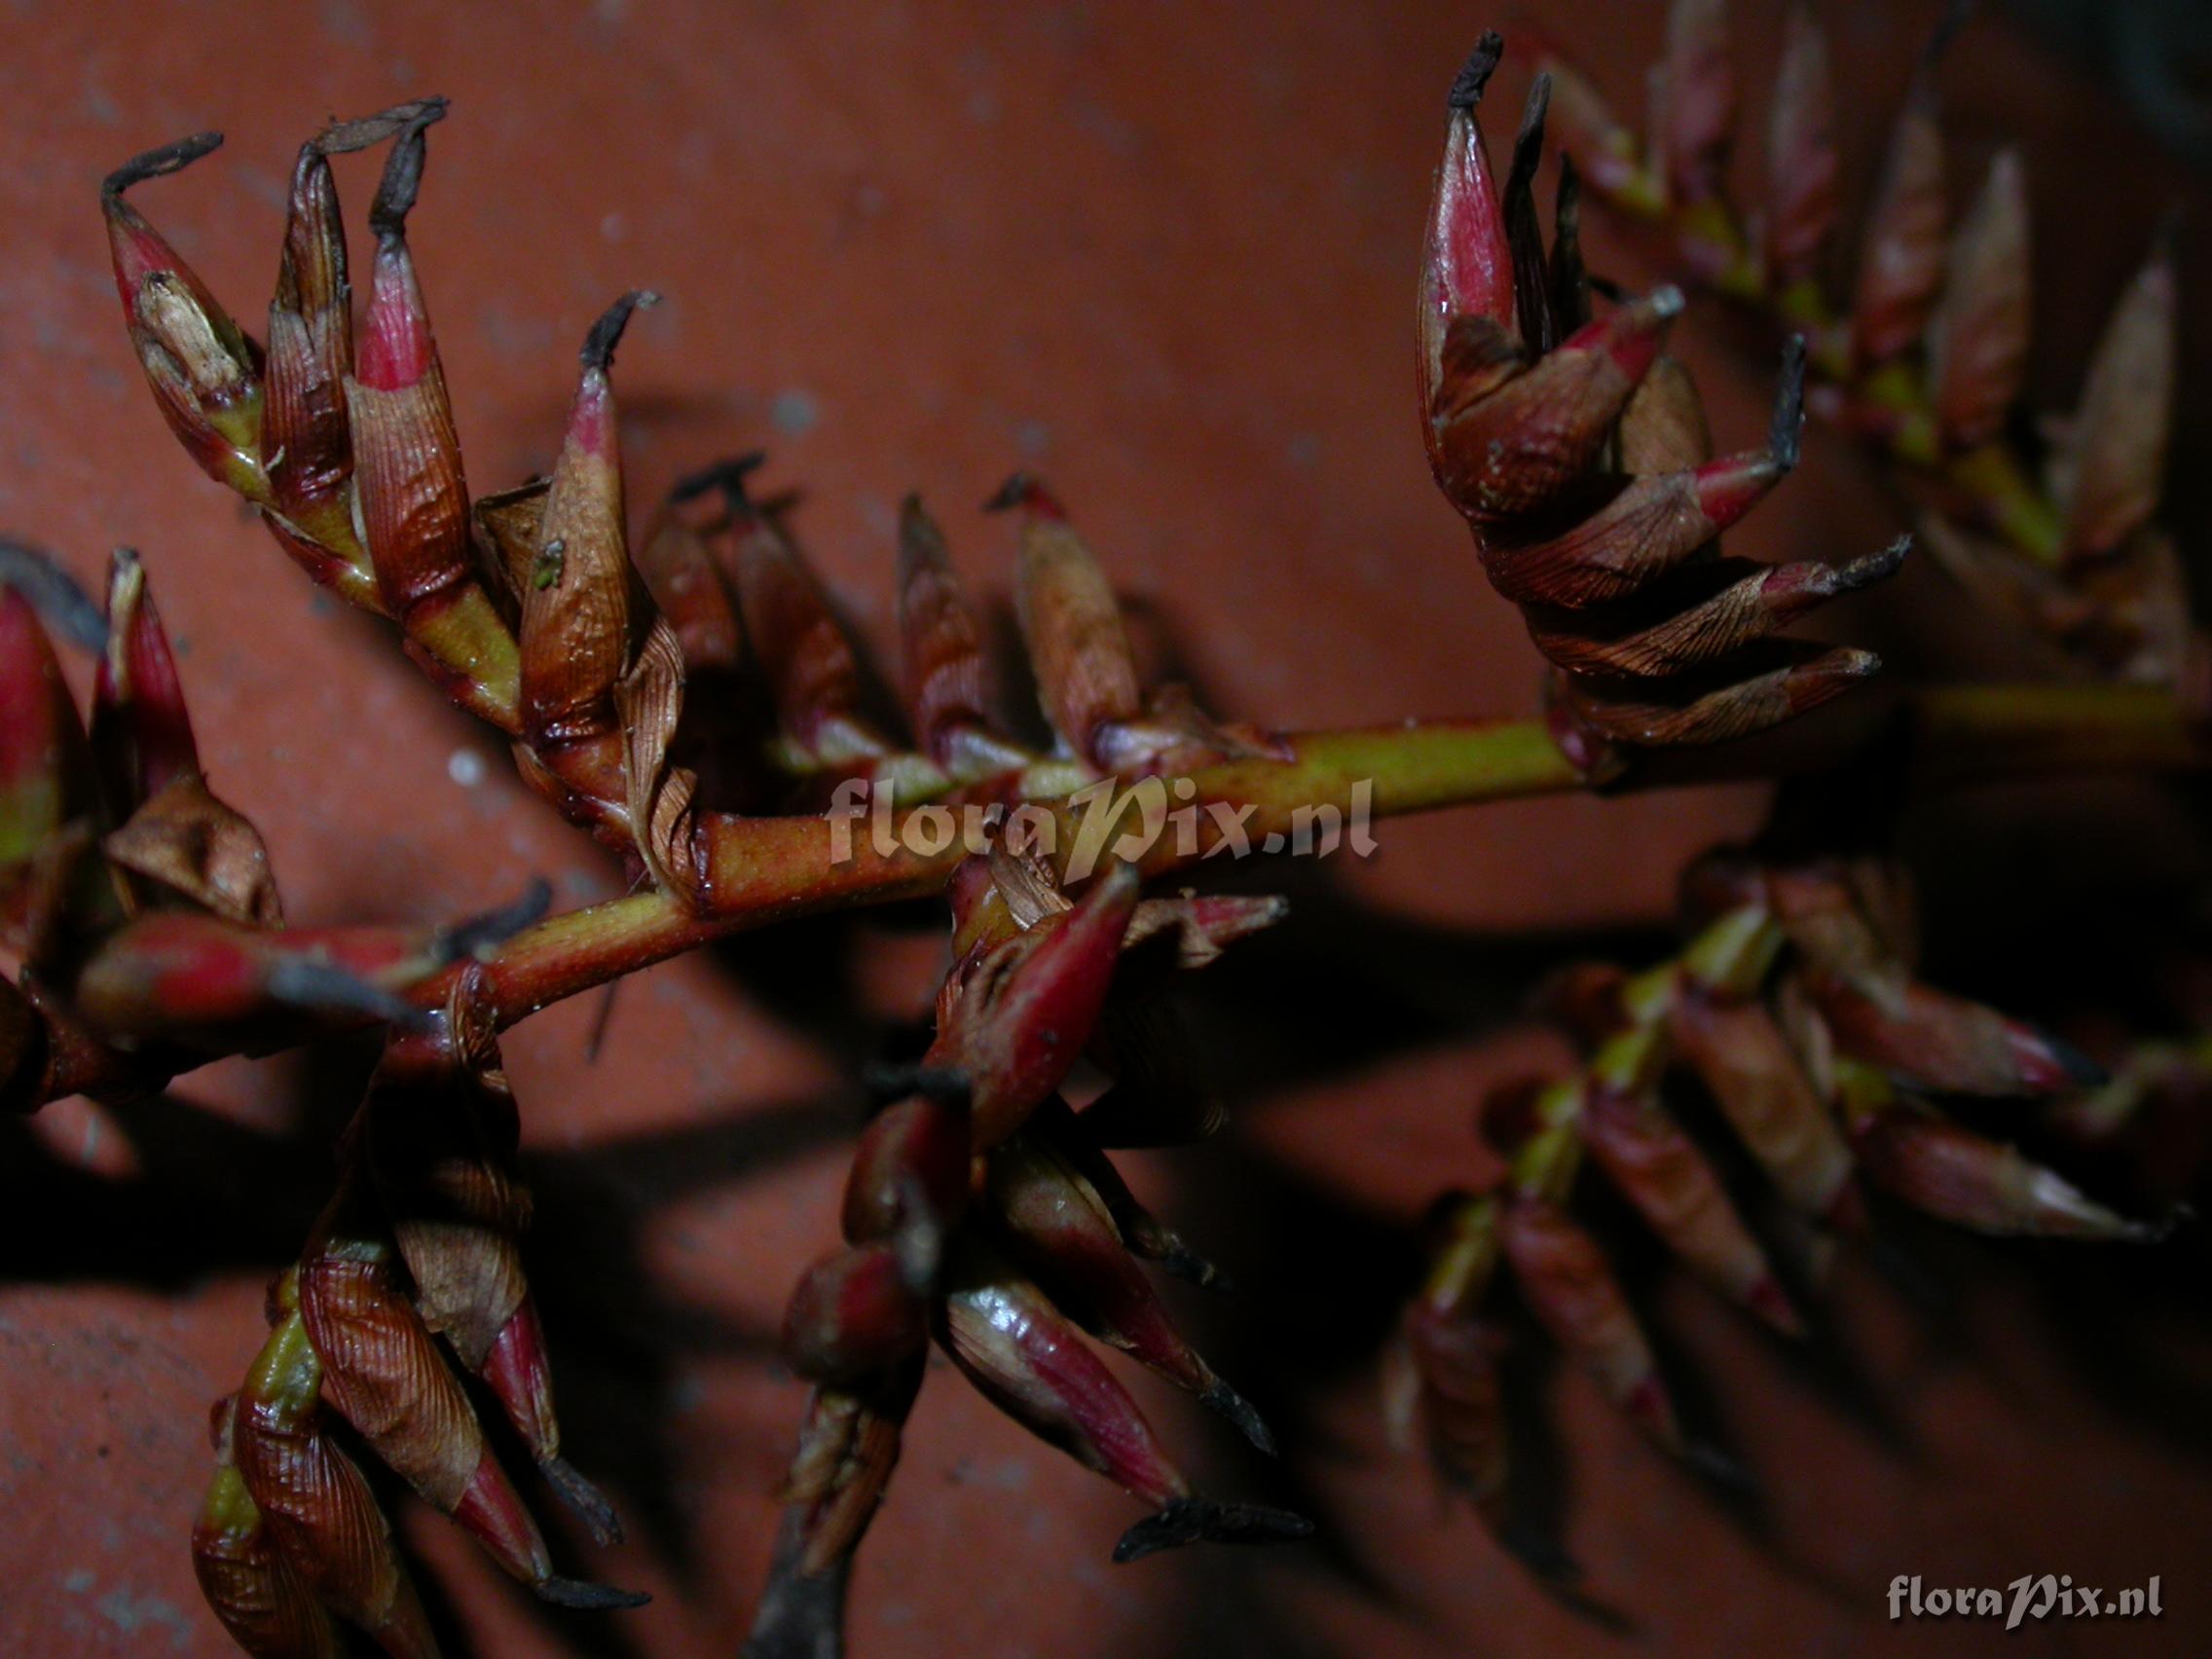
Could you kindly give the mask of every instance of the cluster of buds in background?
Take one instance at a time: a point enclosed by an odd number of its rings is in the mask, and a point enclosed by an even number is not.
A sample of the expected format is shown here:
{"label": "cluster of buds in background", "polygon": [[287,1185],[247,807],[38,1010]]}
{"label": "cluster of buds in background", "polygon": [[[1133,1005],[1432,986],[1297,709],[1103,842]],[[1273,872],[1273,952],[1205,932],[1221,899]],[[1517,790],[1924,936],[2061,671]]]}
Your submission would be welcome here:
{"label": "cluster of buds in background", "polygon": [[1918,532],[1931,552],[1968,592],[2041,645],[2055,668],[2200,689],[2206,665],[2191,620],[2179,553],[2157,516],[2173,415],[2177,293],[2169,228],[2160,231],[2147,260],[2105,322],[2074,414],[2028,424],[2019,408],[2034,350],[2029,214],[2018,154],[2002,148],[1956,224],[1946,208],[1946,150],[1936,85],[1940,58],[1967,8],[1950,5],[1900,104],[1863,221],[1856,228],[1857,265],[1846,283],[1835,273],[1841,196],[1828,49],[1809,7],[1793,0],[1769,104],[1762,201],[1749,217],[1738,213],[1727,189],[1740,101],[1726,0],[1673,0],[1663,60],[1652,69],[1646,136],[1639,137],[1558,48],[1539,42],[1536,60],[1579,179],[1599,201],[1666,235],[1688,278],[1761,311],[1808,338],[1813,408],[1878,447],[1924,488]]}
{"label": "cluster of buds in background", "polygon": [[[1698,1278],[1788,1338],[1808,1334],[1797,1301],[1825,1275],[1839,1237],[1864,1235],[1870,1218],[1864,1186],[1953,1226],[1994,1235],[2152,1241],[2166,1229],[2115,1213],[2017,1150],[1946,1117],[1935,1100],[2078,1101],[2104,1080],[2096,1065],[2052,1035],[1916,977],[1917,938],[1907,878],[1879,858],[1797,859],[1757,851],[1709,855],[1684,876],[1684,907],[1695,932],[1677,957],[1636,974],[1599,963],[1561,971],[1537,1002],[1587,1052],[1573,1075],[1501,1088],[1483,1104],[1480,1126],[1509,1162],[1498,1190],[1439,1200],[1429,1274],[1405,1313],[1389,1373],[1387,1411],[1402,1448],[1425,1447],[1440,1475],[1468,1497],[1507,1544],[1547,1572],[1569,1569],[1555,1544],[1534,1533],[1511,1500],[1511,1429],[1497,1369],[1506,1352],[1493,1283],[1501,1262],[1544,1331],[1666,1452],[1714,1466],[1714,1456],[1685,1437],[1651,1347],[1597,1239],[1566,1208],[1587,1157],[1655,1236]],[[1780,1270],[1707,1152],[1666,1102],[1673,1075],[1693,1079],[1780,1204],[1792,1258]]]}

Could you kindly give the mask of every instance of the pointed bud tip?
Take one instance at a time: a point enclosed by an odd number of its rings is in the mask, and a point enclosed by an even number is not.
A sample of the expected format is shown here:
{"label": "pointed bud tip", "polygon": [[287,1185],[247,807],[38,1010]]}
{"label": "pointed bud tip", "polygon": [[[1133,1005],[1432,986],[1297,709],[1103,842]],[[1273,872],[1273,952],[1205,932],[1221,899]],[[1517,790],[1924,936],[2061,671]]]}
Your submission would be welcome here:
{"label": "pointed bud tip", "polygon": [[1504,43],[1501,34],[1493,30],[1484,32],[1457,73],[1448,92],[1447,108],[1454,111],[1472,111],[1479,103],[1503,55]]}
{"label": "pointed bud tip", "polygon": [[1200,1402],[1233,1423],[1257,1450],[1270,1456],[1276,1456],[1276,1445],[1272,1434],[1254,1407],[1225,1382],[1218,1379],[1199,1396]]}
{"label": "pointed bud tip", "polygon": [[216,129],[193,134],[135,156],[109,173],[101,184],[102,201],[112,207],[129,188],[143,181],[175,172],[220,147],[224,141],[224,134]]}
{"label": "pointed bud tip", "polygon": [[1805,1340],[1809,1337],[1809,1329],[1792,1301],[1772,1273],[1762,1273],[1744,1294],[1744,1305],[1772,1329],[1792,1339]]}
{"label": "pointed bud tip", "polygon": [[992,496],[983,502],[982,511],[1001,512],[1034,504],[1039,498],[1045,495],[1044,488],[1036,476],[1024,470],[1018,469],[1009,475]]}
{"label": "pointed bud tip", "polygon": [[2053,1088],[2099,1088],[2111,1080],[2105,1068],[2074,1045],[2048,1032],[2038,1029],[2020,1042],[2024,1058],[2040,1063],[2034,1067]]}
{"label": "pointed bud tip", "polygon": [[1804,678],[1821,678],[1846,682],[1867,679],[1879,673],[1882,665],[1881,658],[1870,650],[1844,647],[1831,650],[1804,665],[1797,673]]}

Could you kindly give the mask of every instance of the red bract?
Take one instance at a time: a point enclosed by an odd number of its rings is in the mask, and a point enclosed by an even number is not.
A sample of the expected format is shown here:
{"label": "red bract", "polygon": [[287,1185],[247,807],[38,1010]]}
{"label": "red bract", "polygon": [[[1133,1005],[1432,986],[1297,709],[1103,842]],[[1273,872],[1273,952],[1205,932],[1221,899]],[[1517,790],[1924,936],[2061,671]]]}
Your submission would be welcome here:
{"label": "red bract", "polygon": [[[1667,286],[1587,322],[1573,215],[1576,185],[1568,174],[1549,263],[1530,193],[1553,83],[1536,79],[1502,203],[1490,194],[1475,105],[1501,48],[1488,36],[1454,90],[1446,155],[1431,211],[1428,263],[1421,284],[1421,373],[1432,466],[1439,486],[1469,522],[1479,554],[1498,590],[1524,608],[1535,645],[1563,672],[1554,707],[1566,748],[1586,770],[1617,764],[1607,750],[1705,745],[1751,734],[1830,699],[1877,668],[1868,652],[1789,650],[1765,660],[1749,648],[1815,605],[1891,573],[1906,545],[1843,568],[1721,566],[1685,570],[1795,461],[1802,349],[1789,360],[1768,452],[1708,467],[1693,395],[1652,408],[1671,435],[1627,458],[1638,390],[1655,366],[1682,296]],[[1677,7],[1662,129],[1671,188],[1685,202],[1708,202],[1717,190],[1733,93],[1718,5]]]}
{"label": "red bract", "polygon": [[1503,1245],[1523,1296],[1556,1342],[1588,1371],[1606,1395],[1667,1451],[1680,1452],[1682,1440],[1670,1396],[1643,1333],[1595,1240],[1564,1212],[1544,1198],[1517,1196],[1506,1203],[1499,1226]]}

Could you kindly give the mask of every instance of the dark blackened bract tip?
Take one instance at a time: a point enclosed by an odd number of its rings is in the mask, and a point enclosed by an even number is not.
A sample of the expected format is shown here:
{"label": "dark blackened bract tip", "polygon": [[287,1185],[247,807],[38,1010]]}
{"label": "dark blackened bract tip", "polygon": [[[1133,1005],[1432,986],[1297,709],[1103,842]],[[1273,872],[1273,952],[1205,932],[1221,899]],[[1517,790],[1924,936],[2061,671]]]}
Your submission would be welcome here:
{"label": "dark blackened bract tip", "polygon": [[440,966],[484,954],[543,918],[551,908],[552,885],[543,877],[535,877],[516,901],[445,928],[432,940],[429,953]]}
{"label": "dark blackened bract tip", "polygon": [[1016,470],[1009,475],[994,494],[984,501],[982,509],[987,512],[1006,511],[1027,504],[1041,490],[1040,482],[1034,475],[1024,470]]}
{"label": "dark blackened bract tip", "polygon": [[1129,1528],[1116,1545],[1112,1558],[1118,1565],[1135,1561],[1154,1553],[1198,1542],[1267,1543],[1294,1541],[1310,1536],[1315,1529],[1311,1520],[1293,1512],[1260,1505],[1223,1502],[1195,1496],[1172,1499],[1163,1509]]}
{"label": "dark blackened bract tip", "polygon": [[633,289],[621,295],[591,326],[580,349],[579,357],[584,370],[605,373],[610,369],[614,352],[633,314],[638,309],[649,309],[660,304],[660,294],[650,289]]}
{"label": "dark blackened bract tip", "polygon": [[[101,608],[65,570],[45,553],[16,542],[0,539],[0,583],[20,595],[53,633],[94,654],[104,650],[108,631]],[[119,558],[129,551],[117,549]]]}
{"label": "dark blackened bract tip", "polygon": [[579,1519],[595,1542],[603,1547],[624,1542],[625,1533],[619,1515],[603,1493],[562,1456],[555,1455],[538,1463],[539,1470],[565,1506]]}
{"label": "dark blackened bract tip", "polygon": [[358,1014],[415,1033],[434,1026],[435,1016],[391,991],[335,964],[302,957],[289,957],[271,965],[264,982],[267,995],[276,1003],[310,1013]]}
{"label": "dark blackened bract tip", "polygon": [[1534,201],[1534,180],[1541,164],[1552,79],[1548,73],[1541,73],[1530,84],[1501,201],[1513,266],[1516,312],[1524,344],[1538,356],[1545,354],[1557,344],[1558,332],[1551,305],[1550,280],[1540,220]]}
{"label": "dark blackened bract tip", "polygon": [[944,1104],[967,1105],[972,1099],[972,1081],[966,1072],[957,1068],[919,1065],[878,1064],[865,1068],[862,1079],[873,1105],[881,1108],[917,1095]]}
{"label": "dark blackened bract tip", "polygon": [[1531,180],[1541,159],[1543,138],[1553,85],[1552,75],[1546,71],[1538,74],[1531,82],[1525,103],[1522,122],[1516,140],[1512,167],[1515,174],[1525,173]]}
{"label": "dark blackened bract tip", "polygon": [[669,499],[676,503],[687,502],[715,491],[722,494],[733,512],[748,518],[754,516],[754,508],[746,489],[745,478],[766,462],[766,451],[756,449],[731,458],[725,458],[680,478],[669,491]]}
{"label": "dark blackened bract tip", "polygon": [[1557,1586],[1569,1586],[1580,1582],[1583,1576],[1582,1568],[1558,1541],[1540,1529],[1522,1519],[1514,1518],[1501,1523],[1497,1530],[1498,1541],[1506,1550],[1542,1580]]}
{"label": "dark blackened bract tip", "polygon": [[1458,111],[1471,111],[1478,105],[1502,56],[1504,48],[1503,38],[1496,30],[1484,32],[1453,82],[1447,96],[1448,109]]}
{"label": "dark blackened bract tip", "polygon": [[208,130],[193,134],[135,156],[106,175],[100,188],[103,202],[113,205],[128,189],[143,181],[175,172],[221,146],[225,140],[221,130]]}
{"label": "dark blackened bract tip", "polygon": [[2053,1058],[2076,1087],[2083,1088],[2101,1088],[2111,1080],[2108,1070],[2073,1044],[2047,1031],[2039,1029],[2038,1035]]}
{"label": "dark blackened bract tip", "polygon": [[1555,198],[1553,240],[1547,283],[1554,331],[1562,338],[1571,335],[1591,320],[1591,283],[1579,242],[1581,177],[1570,153],[1561,153]]}
{"label": "dark blackened bract tip", "polygon": [[426,129],[445,116],[444,100],[425,100],[405,123],[399,126],[368,214],[370,227],[382,240],[398,240],[404,238],[405,219],[416,203],[426,157]]}
{"label": "dark blackened bract tip", "polygon": [[1684,1448],[1682,1455],[1689,1466],[1717,1487],[1745,1497],[1757,1497],[1761,1492],[1760,1485],[1742,1462],[1731,1455],[1706,1441],[1693,1441]]}
{"label": "dark blackened bract tip", "polygon": [[414,128],[425,128],[444,118],[450,111],[449,99],[434,94],[396,105],[369,116],[342,122],[334,119],[308,145],[325,155],[351,153],[365,149]]}
{"label": "dark blackened bract tip", "polygon": [[2182,1227],[2192,1224],[2197,1219],[2194,1206],[2185,1201],[2176,1201],[2156,1219],[2142,1224],[2142,1230],[2136,1236],[2137,1241],[2152,1243],[2161,1242]]}
{"label": "dark blackened bract tip", "polygon": [[1807,343],[1803,334],[1792,334],[1784,344],[1781,370],[1770,423],[1769,453],[1775,464],[1785,471],[1793,470],[1799,462],[1804,416],[1804,394],[1807,365]]}
{"label": "dark blackened bract tip", "polygon": [[1238,1287],[1233,1277],[1205,1258],[1179,1242],[1160,1257],[1158,1266],[1170,1275],[1198,1287],[1227,1294],[1234,1294]]}
{"label": "dark blackened bract tip", "polygon": [[1254,1407],[1224,1381],[1217,1379],[1199,1397],[1201,1402],[1235,1426],[1256,1449],[1270,1456],[1276,1456],[1276,1445],[1272,1432]]}
{"label": "dark blackened bract tip", "polygon": [[533,1585],[535,1595],[542,1601],[571,1609],[604,1610],[638,1607],[649,1604],[652,1599],[648,1593],[623,1590],[612,1586],[558,1576],[550,1576]]}

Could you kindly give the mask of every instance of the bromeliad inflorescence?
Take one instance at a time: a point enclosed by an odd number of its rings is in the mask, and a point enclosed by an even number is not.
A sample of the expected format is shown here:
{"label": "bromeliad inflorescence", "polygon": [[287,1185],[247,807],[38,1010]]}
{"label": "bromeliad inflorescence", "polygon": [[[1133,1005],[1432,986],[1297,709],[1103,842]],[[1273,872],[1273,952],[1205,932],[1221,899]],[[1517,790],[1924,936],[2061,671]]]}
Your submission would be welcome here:
{"label": "bromeliad inflorescence", "polygon": [[[1539,81],[1500,192],[1474,117],[1500,45],[1489,35],[1455,85],[1419,294],[1422,418],[1435,475],[1555,675],[1546,721],[1440,721],[1308,734],[1213,719],[1179,687],[1144,688],[1108,581],[1049,489],[1018,473],[988,503],[1017,520],[1020,631],[1051,735],[1039,747],[1000,718],[981,640],[938,525],[909,498],[898,541],[903,737],[868,712],[858,659],[774,508],[747,491],[757,455],[713,464],[678,486],[631,546],[611,374],[616,344],[650,293],[626,293],[589,329],[553,475],[472,498],[408,231],[439,98],[327,128],[298,153],[266,345],[244,332],[135,207],[130,192],[215,150],[208,133],[143,154],[101,191],[129,336],[164,417],[201,467],[245,499],[313,579],[391,623],[434,684],[511,740],[521,778],[623,862],[628,898],[550,918],[541,887],[502,911],[447,927],[287,927],[259,834],[207,788],[143,570],[119,553],[104,618],[49,565],[17,551],[0,564],[0,919],[18,973],[0,1000],[9,1100],[147,1091],[206,1059],[382,1024],[384,1055],[341,1146],[337,1190],[269,1296],[267,1340],[210,1420],[218,1465],[193,1541],[206,1600],[245,1650],[276,1659],[342,1652],[350,1626],[396,1655],[437,1644],[353,1447],[365,1449],[548,1602],[608,1608],[638,1598],[562,1574],[462,1378],[478,1379],[543,1479],[602,1541],[620,1535],[612,1507],[567,1459],[521,1243],[531,1214],[498,1036],[534,1011],[739,929],[856,904],[945,893],[953,935],[928,1052],[881,1078],[881,1106],[855,1146],[836,1245],[804,1273],[787,1308],[785,1354],[812,1385],[754,1652],[834,1652],[847,1566],[888,1484],[933,1341],[994,1405],[1142,1502],[1116,1559],[1190,1542],[1301,1537],[1303,1517],[1196,1493],[1098,1351],[1118,1349],[1273,1448],[1258,1413],[1174,1328],[1148,1270],[1217,1284],[1220,1274],[1127,1190],[1109,1154],[1200,1139],[1220,1125],[1171,984],[1285,913],[1275,899],[1143,892],[1222,841],[1140,835],[1093,875],[1070,862],[1077,793],[1157,779],[1262,835],[1364,794],[1378,814],[1668,776],[1660,752],[1751,734],[1833,697],[1874,672],[1870,654],[1774,639],[1808,608],[1890,573],[1904,543],[1839,567],[1720,559],[1715,541],[1796,463],[1807,349],[1789,348],[1764,445],[1714,461],[1694,387],[1663,350],[1678,292],[1609,302],[1580,261],[1577,173],[1565,172],[1548,250],[1532,197],[1548,100],[1582,89]],[[1797,1309],[1654,1088],[1675,1060],[1699,1072],[1781,1191],[1824,1226],[1852,1216],[1853,1156],[1877,1180],[1970,1226],[2126,1235],[2132,1226],[1921,1108],[1898,1085],[2031,1091],[2074,1081],[2067,1056],[2032,1032],[1919,985],[1874,894],[1821,865],[1733,865],[1698,940],[1662,971],[1575,981],[1594,1054],[1578,1077],[1493,1117],[1515,1154],[1506,1189],[1448,1205],[1435,1269],[1409,1317],[1398,1412],[1493,1512],[1506,1466],[1484,1289],[1507,1262],[1544,1322],[1663,1443],[1680,1445],[1663,1383],[1602,1255],[1564,1206],[1584,1148],[1703,1276],[1787,1331]],[[844,842],[825,805],[855,781],[893,802],[1035,808],[1058,845]],[[1929,756],[2024,757],[2051,720],[2078,733],[2081,711],[1934,697],[1895,705]],[[368,218],[375,248],[357,316],[331,156],[390,147]],[[2168,703],[2127,710],[2121,759],[2198,765],[2195,731]],[[47,627],[100,655],[89,731],[65,691]],[[1710,136],[1677,158],[1682,200],[1706,201]],[[1079,1112],[1069,1084],[1087,1061],[1108,1086]],[[2080,743],[2034,750],[2033,764],[2079,760]],[[1604,194],[1630,175],[1583,165]]]}

